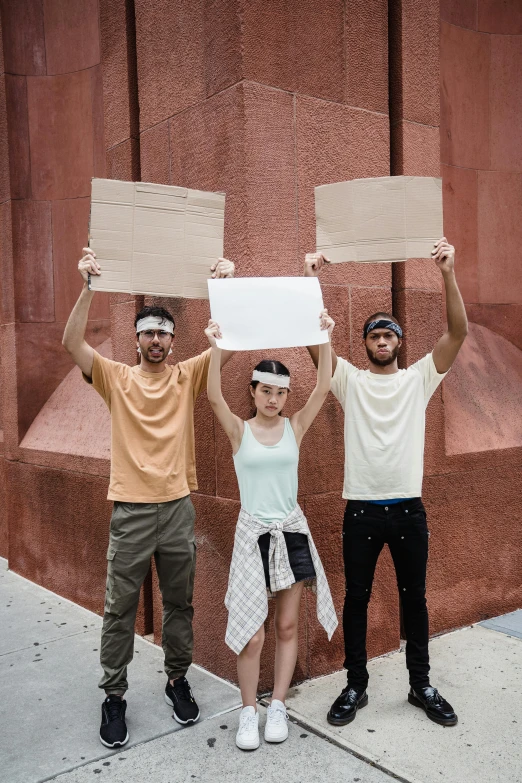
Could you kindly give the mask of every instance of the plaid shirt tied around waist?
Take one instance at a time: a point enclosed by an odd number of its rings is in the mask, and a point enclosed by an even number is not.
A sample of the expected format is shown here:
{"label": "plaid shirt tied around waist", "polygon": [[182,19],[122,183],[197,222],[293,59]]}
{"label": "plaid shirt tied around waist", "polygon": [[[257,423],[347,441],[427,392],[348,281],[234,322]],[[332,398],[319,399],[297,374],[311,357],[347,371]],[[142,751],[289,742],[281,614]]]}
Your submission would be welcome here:
{"label": "plaid shirt tied around waist", "polygon": [[316,575],[317,615],[330,640],[338,624],[337,618],[326,576],[305,517],[298,505],[285,519],[267,524],[258,520],[241,508],[237,524],[225,604],[228,610],[228,620],[225,643],[238,655],[265,621],[268,614],[268,599],[261,553],[258,544],[258,538],[267,532],[271,534],[269,556],[270,590],[274,592],[288,588],[296,581],[289,562],[284,532],[301,533],[307,536]]}

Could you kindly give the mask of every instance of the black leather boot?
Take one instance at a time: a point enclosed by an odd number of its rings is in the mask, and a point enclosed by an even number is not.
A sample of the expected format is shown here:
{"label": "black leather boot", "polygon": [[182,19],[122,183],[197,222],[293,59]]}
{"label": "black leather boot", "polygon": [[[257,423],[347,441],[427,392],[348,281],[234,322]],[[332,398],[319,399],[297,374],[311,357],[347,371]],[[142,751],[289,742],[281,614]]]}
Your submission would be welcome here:
{"label": "black leather boot", "polygon": [[332,705],[327,715],[327,721],[333,725],[345,725],[354,720],[358,709],[368,705],[368,697],[365,689],[357,689],[347,685]]}
{"label": "black leather boot", "polygon": [[431,720],[443,726],[452,726],[457,724],[458,718],[450,704],[441,696],[436,688],[429,686],[424,688],[420,688],[415,690],[411,687],[408,696],[409,703],[423,709]]}

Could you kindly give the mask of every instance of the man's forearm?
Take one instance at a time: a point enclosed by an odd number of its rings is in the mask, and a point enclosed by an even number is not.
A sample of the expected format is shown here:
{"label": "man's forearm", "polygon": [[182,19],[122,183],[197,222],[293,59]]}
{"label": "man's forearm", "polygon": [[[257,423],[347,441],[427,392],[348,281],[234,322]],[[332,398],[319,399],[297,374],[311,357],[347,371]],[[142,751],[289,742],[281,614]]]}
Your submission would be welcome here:
{"label": "man's forearm", "polygon": [[467,335],[468,329],[468,322],[464,303],[453,270],[443,275],[445,287],[446,299],[446,310],[448,329],[449,334],[453,337],[458,339],[462,339]]}
{"label": "man's forearm", "polygon": [[72,353],[84,342],[90,306],[94,295],[94,291],[89,291],[85,282],[80,295],[70,315],[65,328],[62,343],[66,350]]}

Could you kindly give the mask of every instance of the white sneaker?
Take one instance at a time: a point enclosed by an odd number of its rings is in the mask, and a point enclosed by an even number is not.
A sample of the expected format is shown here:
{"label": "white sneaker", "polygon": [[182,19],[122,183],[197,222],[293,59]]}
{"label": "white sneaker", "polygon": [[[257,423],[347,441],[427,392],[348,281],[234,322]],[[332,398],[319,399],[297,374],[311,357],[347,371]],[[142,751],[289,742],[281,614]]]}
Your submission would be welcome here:
{"label": "white sneaker", "polygon": [[277,743],[285,741],[288,736],[288,725],[287,727],[288,717],[285,705],[280,700],[273,699],[271,704],[268,708],[264,735],[265,741],[270,742]]}
{"label": "white sneaker", "polygon": [[239,727],[236,736],[236,743],[237,747],[243,750],[253,750],[258,748],[260,743],[258,727],[259,715],[251,705],[243,708],[240,714]]}

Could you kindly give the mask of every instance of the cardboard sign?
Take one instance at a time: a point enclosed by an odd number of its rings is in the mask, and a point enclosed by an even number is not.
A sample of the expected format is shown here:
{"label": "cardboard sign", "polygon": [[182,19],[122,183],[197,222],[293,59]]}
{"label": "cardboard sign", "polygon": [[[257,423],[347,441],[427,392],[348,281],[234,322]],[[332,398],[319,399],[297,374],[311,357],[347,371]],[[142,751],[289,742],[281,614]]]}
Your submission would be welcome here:
{"label": "cardboard sign", "polygon": [[223,256],[225,194],[210,193],[173,186],[100,179],[92,179],[90,230],[90,246],[94,251],[101,268],[101,275],[91,277],[91,290],[176,297],[208,298],[207,280],[210,275],[210,266]]}
{"label": "cardboard sign", "polygon": [[320,329],[320,313],[324,308],[321,289],[317,278],[291,277],[244,278],[208,280],[211,316],[220,326],[223,339],[216,341],[220,348],[231,350],[250,350],[282,348],[321,344],[328,341],[328,332]]}
{"label": "cardboard sign", "polygon": [[442,196],[442,183],[441,178],[403,176],[360,179],[315,187],[316,229],[317,252],[322,252],[333,262],[380,262],[401,261],[411,258],[430,258],[434,245],[443,235]]}

